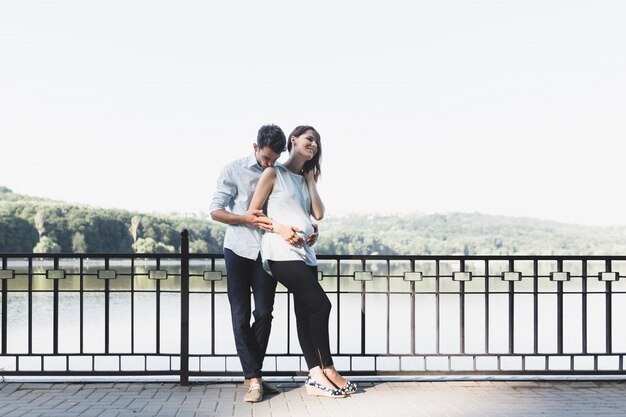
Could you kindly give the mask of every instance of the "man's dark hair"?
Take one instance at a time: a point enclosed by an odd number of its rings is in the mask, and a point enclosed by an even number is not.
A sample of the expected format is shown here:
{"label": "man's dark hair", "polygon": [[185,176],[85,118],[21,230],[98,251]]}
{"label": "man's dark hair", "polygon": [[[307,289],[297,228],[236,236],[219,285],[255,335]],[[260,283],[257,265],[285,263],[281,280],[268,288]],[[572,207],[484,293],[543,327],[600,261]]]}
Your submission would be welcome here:
{"label": "man's dark hair", "polygon": [[257,144],[261,149],[267,146],[269,146],[275,153],[279,154],[285,150],[286,144],[286,138],[284,133],[281,128],[273,124],[269,124],[261,127],[258,132],[257,139]]}

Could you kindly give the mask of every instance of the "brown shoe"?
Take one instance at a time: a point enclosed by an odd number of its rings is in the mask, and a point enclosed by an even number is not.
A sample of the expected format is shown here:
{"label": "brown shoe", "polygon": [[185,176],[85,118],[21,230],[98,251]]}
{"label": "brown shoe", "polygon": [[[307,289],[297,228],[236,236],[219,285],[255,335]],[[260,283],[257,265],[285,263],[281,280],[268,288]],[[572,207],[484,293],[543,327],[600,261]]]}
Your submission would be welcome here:
{"label": "brown shoe", "polygon": [[261,384],[254,382],[255,383],[251,383],[247,393],[245,394],[244,398],[244,402],[258,402],[262,400],[263,394],[263,388]]}
{"label": "brown shoe", "polygon": [[[282,391],[276,387],[275,386],[264,381],[262,381],[262,385],[264,394],[273,395],[278,394]],[[250,387],[250,379],[244,379],[243,387],[248,388]]]}

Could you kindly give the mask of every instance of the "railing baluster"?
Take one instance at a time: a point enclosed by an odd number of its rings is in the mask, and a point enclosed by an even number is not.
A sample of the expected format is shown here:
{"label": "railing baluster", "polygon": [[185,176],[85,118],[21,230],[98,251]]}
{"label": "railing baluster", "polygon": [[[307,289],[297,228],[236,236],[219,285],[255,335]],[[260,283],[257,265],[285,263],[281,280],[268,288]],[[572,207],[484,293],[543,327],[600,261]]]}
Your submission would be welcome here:
{"label": "railing baluster", "polygon": [[[161,297],[160,286],[161,280],[157,279],[155,283],[156,289],[155,294],[155,298],[156,330],[155,334],[156,342],[156,354],[161,354]],[[157,256],[156,261],[156,270],[161,270],[161,258]]]}
{"label": "railing baluster", "polygon": [[391,278],[389,277],[390,273],[390,267],[389,260],[387,260],[387,271],[388,271],[386,279],[386,308],[387,312],[386,323],[386,353],[390,355],[390,340],[391,336],[390,327],[391,329],[390,322],[390,314],[391,316],[390,302],[391,298],[390,293],[391,289],[390,286],[390,282]]}
{"label": "railing baluster", "polygon": [[287,289],[286,296],[287,306],[286,310],[287,318],[286,335],[287,339],[287,355],[291,354],[291,340],[290,336],[291,332],[290,333],[291,327],[291,317],[290,313],[291,309],[291,293]]}
{"label": "railing baluster", "polygon": [[33,350],[33,318],[32,320],[33,312],[33,272],[33,258],[29,256],[28,263],[28,354],[32,356]]}
{"label": "railing baluster", "polygon": [[336,279],[337,303],[336,334],[337,334],[336,343],[336,348],[337,354],[341,354],[341,334],[340,336],[341,330],[341,322],[340,318],[341,304],[341,292],[339,266],[339,259],[335,259],[335,273]]}
{"label": "railing baluster", "polygon": [[585,355],[588,353],[588,319],[587,315],[588,309],[588,299],[587,289],[588,285],[587,280],[588,280],[587,273],[587,260],[583,260],[582,263],[582,322],[582,354]]}
{"label": "railing baluster", "polygon": [[[415,292],[415,281],[410,281],[410,330],[411,338],[410,342],[411,350],[411,354],[414,355],[416,354],[416,334],[415,327],[416,323],[415,318],[416,310],[415,299],[416,301]],[[411,258],[410,263],[410,271],[415,273],[415,260]]]}
{"label": "railing baluster", "polygon": [[[53,353],[58,355],[59,331],[59,280],[54,278],[53,283]],[[55,255],[54,260],[54,269],[56,270],[60,269],[59,266],[59,257]]]}
{"label": "railing baluster", "polygon": [[[465,281],[460,281],[459,306],[459,313],[460,317],[459,342],[460,340],[459,352],[463,355],[465,352]],[[460,271],[465,273],[465,262],[462,258],[460,261]]]}
{"label": "railing baluster", "polygon": [[[104,303],[105,335],[105,339],[104,343],[105,349],[105,354],[110,354],[110,288],[109,281],[107,278],[104,282]],[[104,260],[104,264],[105,270],[109,269],[109,258],[105,256]]]}
{"label": "railing baluster", "polygon": [[135,348],[135,272],[135,258],[133,255],[130,259],[130,277],[129,275],[130,283],[130,305],[131,313],[130,311],[131,321],[131,352],[132,354],[136,353]]}
{"label": "railing baluster", "polygon": [[81,257],[79,266],[80,270],[79,295],[79,352],[81,355],[84,354],[84,259],[85,258]]}
{"label": "railing baluster", "polygon": [[[2,309],[2,318],[1,316],[2,324],[2,332],[1,351],[2,355],[6,355],[7,353],[8,322],[7,313],[8,315],[8,286],[7,279],[2,279],[2,291],[1,295]],[[8,267],[7,257],[3,255],[2,260],[2,269],[7,269]]]}
{"label": "railing baluster", "polygon": [[184,386],[189,385],[189,241],[188,232],[186,229],[181,232],[181,244],[180,248],[181,254],[181,258],[180,262],[181,268],[181,320],[180,331],[181,329],[180,341],[181,345],[180,350],[180,384]]}
{"label": "railing baluster", "polygon": [[[216,310],[215,307],[215,281],[211,280],[211,285],[210,293],[211,301],[211,355],[215,355],[215,340],[216,336],[215,327],[216,322],[215,317]],[[211,257],[211,270],[215,272],[215,257]]]}
{"label": "railing baluster", "polygon": [[484,339],[485,347],[485,354],[489,355],[490,349],[489,350],[490,327],[490,296],[489,298],[490,281],[489,260],[485,260],[485,341]]}
{"label": "railing baluster", "polygon": [[514,281],[509,281],[508,286],[508,343],[508,352],[510,355],[514,354],[515,338],[515,319],[514,315],[515,311],[515,290]]}
{"label": "railing baluster", "polygon": [[539,354],[539,315],[538,313],[539,309],[538,305],[539,285],[539,277],[538,260],[534,259],[533,262],[533,333],[534,343],[533,350],[534,354]]}
{"label": "railing baluster", "polygon": [[436,283],[435,288],[436,286],[435,293],[436,317],[435,322],[436,320],[436,354],[441,354],[440,347],[440,336],[441,338],[440,331],[440,264],[438,259],[435,264],[435,277]]}
{"label": "railing baluster", "polygon": [[[606,305],[605,315],[606,313],[606,353],[611,355],[613,350],[612,345],[612,293],[613,281],[606,281],[606,292],[605,296],[606,300],[605,307]],[[611,261],[606,259],[605,264],[605,272],[612,272],[611,265]]]}
{"label": "railing baluster", "polygon": [[[563,332],[564,326],[563,297],[563,281],[558,281],[557,284],[557,352],[559,355],[563,355],[563,345],[564,341]],[[563,260],[559,259],[557,262],[557,272],[563,272]]]}
{"label": "railing baluster", "polygon": [[[361,354],[365,356],[366,350],[366,288],[365,281],[361,281]],[[361,259],[361,270],[365,272],[365,259]]]}

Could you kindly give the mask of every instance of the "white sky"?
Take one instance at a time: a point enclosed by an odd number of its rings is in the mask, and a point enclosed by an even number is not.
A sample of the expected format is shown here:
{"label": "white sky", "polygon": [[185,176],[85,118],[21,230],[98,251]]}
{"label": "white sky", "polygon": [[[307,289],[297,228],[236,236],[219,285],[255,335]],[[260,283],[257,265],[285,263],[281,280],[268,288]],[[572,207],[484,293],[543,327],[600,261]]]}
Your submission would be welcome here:
{"label": "white sky", "polygon": [[357,212],[469,212],[536,217],[577,223],[626,225],[623,142],[626,138],[626,1],[567,0],[295,1],[218,1],[92,0],[58,1],[1,0],[0,5],[0,183],[20,193],[94,205],[144,211],[206,212],[220,166],[250,152],[259,126],[272,121],[289,133],[297,124],[311,124],[321,132],[324,154],[320,189],[330,215]]}

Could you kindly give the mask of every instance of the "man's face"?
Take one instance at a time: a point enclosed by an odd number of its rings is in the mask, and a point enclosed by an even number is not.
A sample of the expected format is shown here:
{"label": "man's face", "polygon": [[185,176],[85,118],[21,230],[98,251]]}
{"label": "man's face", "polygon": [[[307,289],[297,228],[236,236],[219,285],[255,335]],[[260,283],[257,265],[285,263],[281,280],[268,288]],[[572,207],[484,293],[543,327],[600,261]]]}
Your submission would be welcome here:
{"label": "man's face", "polygon": [[257,161],[260,166],[264,169],[273,166],[275,162],[279,159],[280,153],[275,152],[268,146],[261,148],[255,143],[254,145],[255,155]]}

